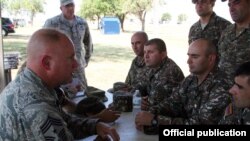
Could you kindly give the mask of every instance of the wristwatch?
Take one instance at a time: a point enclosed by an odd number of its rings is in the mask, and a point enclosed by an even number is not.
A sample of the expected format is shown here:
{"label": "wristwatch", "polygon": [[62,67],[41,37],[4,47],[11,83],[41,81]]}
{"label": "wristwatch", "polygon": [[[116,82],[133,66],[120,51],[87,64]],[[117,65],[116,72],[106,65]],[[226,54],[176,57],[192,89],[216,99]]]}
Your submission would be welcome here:
{"label": "wristwatch", "polygon": [[154,126],[158,126],[158,120],[157,115],[156,113],[151,121],[151,125]]}

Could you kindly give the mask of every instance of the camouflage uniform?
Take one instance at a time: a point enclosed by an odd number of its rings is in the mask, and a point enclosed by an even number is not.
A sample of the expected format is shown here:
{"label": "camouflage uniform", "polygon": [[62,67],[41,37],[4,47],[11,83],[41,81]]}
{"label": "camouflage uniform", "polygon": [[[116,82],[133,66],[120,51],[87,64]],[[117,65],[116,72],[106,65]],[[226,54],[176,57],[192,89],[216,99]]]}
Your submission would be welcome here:
{"label": "camouflage uniform", "polygon": [[234,80],[233,75],[234,72],[237,67],[241,64],[245,62],[250,60],[250,28],[246,28],[242,30],[238,36],[236,34],[236,25],[234,24],[232,25],[227,27],[222,34],[222,35],[218,44],[219,58],[220,56],[219,66],[222,70],[226,72],[230,79],[231,80],[233,81]]}
{"label": "camouflage uniform", "polygon": [[220,122],[220,124],[228,124],[243,125],[250,125],[250,109],[248,108],[244,108],[239,110],[237,115],[232,113],[233,114],[228,115],[224,115],[223,119]]}
{"label": "camouflage uniform", "polygon": [[74,76],[75,77],[79,78],[82,84],[82,87],[85,91],[87,88],[87,81],[85,75],[85,69],[93,51],[93,46],[91,37],[89,29],[87,22],[83,19],[77,16],[75,16],[75,18],[72,23],[66,19],[64,18],[63,14],[62,14],[47,20],[45,23],[44,27],[53,28],[60,30],[66,34],[72,40],[75,47],[76,58],[79,65],[79,66]]}
{"label": "camouflage uniform", "polygon": [[80,119],[76,117],[70,116],[63,113],[59,104],[57,95],[54,90],[49,90],[43,83],[39,77],[34,74],[31,70],[25,68],[23,72],[18,75],[15,80],[10,83],[3,91],[0,95],[0,140],[27,140],[31,141],[50,140],[73,140],[73,135],[75,139],[79,139],[91,134],[95,133],[95,127],[97,120],[92,120]]}
{"label": "camouflage uniform", "polygon": [[125,83],[130,85],[131,86],[136,89],[140,83],[146,81],[147,79],[147,74],[148,70],[149,70],[144,61],[144,59],[137,56],[137,57],[134,58],[131,65],[130,69],[126,78]]}
{"label": "camouflage uniform", "polygon": [[206,38],[212,40],[215,45],[217,45],[219,39],[221,35],[221,33],[227,26],[231,24],[230,22],[223,18],[218,16],[213,12],[213,13],[210,18],[209,23],[204,27],[206,28],[202,29],[200,21],[198,21],[191,26],[189,33],[189,39],[188,41],[190,45],[192,41],[193,41],[200,38]]}
{"label": "camouflage uniform", "polygon": [[167,99],[166,99],[158,105],[150,108],[150,111],[153,113],[158,114],[159,123],[164,124],[183,124],[187,125],[198,124],[217,124],[222,117],[224,110],[230,101],[230,97],[228,91],[230,87],[227,83],[227,79],[223,78],[225,74],[219,71],[210,72],[205,80],[198,86],[198,78],[192,74],[185,78],[183,82],[179,87],[175,89],[172,95]]}
{"label": "camouflage uniform", "polygon": [[148,96],[148,100],[151,107],[152,106],[159,104],[165,97],[169,97],[172,93],[173,88],[177,87],[181,82],[184,78],[183,72],[182,71],[179,67],[174,61],[167,57],[163,60],[163,63],[157,68],[150,69],[149,75],[149,79],[147,84],[144,84],[145,87],[146,85],[146,91]]}

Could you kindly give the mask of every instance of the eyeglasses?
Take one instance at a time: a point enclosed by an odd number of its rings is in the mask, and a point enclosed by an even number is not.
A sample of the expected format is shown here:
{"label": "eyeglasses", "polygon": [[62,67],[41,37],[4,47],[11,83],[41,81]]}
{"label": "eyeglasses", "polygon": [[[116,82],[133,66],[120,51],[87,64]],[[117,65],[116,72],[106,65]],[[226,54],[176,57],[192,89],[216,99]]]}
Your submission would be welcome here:
{"label": "eyeglasses", "polygon": [[242,1],[240,0],[234,0],[230,2],[228,2],[228,5],[229,7],[233,5],[237,5]]}

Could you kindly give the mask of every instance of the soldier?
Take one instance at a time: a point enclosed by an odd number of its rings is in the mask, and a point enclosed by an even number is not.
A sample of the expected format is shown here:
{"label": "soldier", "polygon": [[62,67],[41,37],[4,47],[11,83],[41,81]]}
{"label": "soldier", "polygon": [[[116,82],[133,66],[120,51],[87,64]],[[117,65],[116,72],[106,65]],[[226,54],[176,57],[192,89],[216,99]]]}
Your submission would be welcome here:
{"label": "soldier", "polygon": [[209,40],[200,38],[196,40],[190,44],[188,51],[188,55],[189,57],[187,61],[191,75],[187,76],[181,85],[177,88],[173,92],[170,97],[164,100],[156,106],[150,108],[148,112],[143,111],[138,113],[135,119],[136,127],[141,130],[142,125],[151,125],[158,126],[159,124],[163,125],[168,124],[185,124],[189,125],[196,124],[217,124],[223,115],[223,111],[230,101],[230,97],[228,93],[229,86],[226,79],[224,79],[224,73],[218,70],[216,63],[217,54],[215,45]]}
{"label": "soldier", "polygon": [[[221,70],[225,71],[230,81],[232,87],[234,78],[233,74],[238,66],[243,63],[250,60],[250,27],[250,1],[248,0],[230,0],[228,1],[229,11],[232,19],[235,23],[229,26],[223,31],[220,39],[218,45],[219,57],[220,59],[218,64],[221,69]],[[231,108],[232,112],[231,116],[226,117],[231,119],[228,121],[232,121],[237,120],[237,116],[236,118],[235,115],[240,115],[237,113],[241,111],[237,108],[233,103]],[[225,1],[227,0],[223,0],[221,1]]]}
{"label": "soldier", "polygon": [[216,14],[213,10],[214,5],[216,0],[193,0],[191,1],[195,4],[195,8],[197,13],[199,17],[199,21],[198,21],[192,25],[189,32],[189,37],[188,35],[189,40],[188,41],[190,45],[192,41],[193,41],[200,38],[205,38],[209,39],[213,41],[216,46],[221,35],[221,33],[227,26],[231,24],[230,22],[225,19],[221,17],[216,15]]}
{"label": "soldier", "polygon": [[[250,125],[250,62],[248,62],[250,61],[246,62],[241,65],[236,69],[234,77],[234,82],[235,82],[233,86],[229,91],[231,94],[233,98],[234,105],[238,108],[241,108],[239,114],[234,116],[238,119],[229,118],[227,118],[227,116],[231,116],[231,114],[236,114],[231,112],[233,111],[231,109],[230,111],[231,105],[228,106],[225,113],[223,120],[222,119],[221,124],[235,124],[246,125]],[[233,119],[233,121],[229,121],[232,120]]]}
{"label": "soldier", "polygon": [[146,66],[144,59],[144,45],[148,40],[148,38],[147,33],[146,33],[142,31],[138,31],[133,34],[131,38],[131,42],[132,48],[136,56],[133,60],[127,76],[125,82],[127,84],[131,86],[136,89],[137,88],[140,81],[145,81],[146,79],[146,74],[148,70],[148,69]]}
{"label": "soldier", "polygon": [[165,42],[160,39],[156,38],[150,40],[145,44],[144,49],[144,58],[146,66],[150,68],[147,81],[146,81],[140,85],[140,91],[143,97],[143,101],[141,106],[142,110],[148,110],[149,107],[152,106],[159,104],[165,97],[169,97],[171,95],[173,88],[177,87],[179,84],[184,78],[183,72],[182,71],[178,65],[171,59],[167,56],[167,52]]}
{"label": "soldier", "polygon": [[90,120],[88,119],[81,119],[67,115],[62,110],[55,89],[62,84],[72,82],[72,73],[77,67],[77,63],[75,57],[74,47],[72,41],[63,33],[53,29],[40,29],[33,34],[28,42],[27,53],[27,59],[26,66],[22,72],[4,89],[0,95],[0,140],[70,140],[82,138],[92,134],[99,134],[104,138],[110,135],[115,141],[119,140],[119,136],[115,129],[95,119]]}
{"label": "soldier", "polygon": [[[87,80],[85,74],[85,68],[87,65],[89,61],[93,51],[93,46],[91,36],[88,25],[86,21],[80,17],[79,17],[74,14],[75,6],[74,1],[72,0],[60,0],[61,5],[60,8],[62,12],[61,14],[52,18],[47,20],[45,23],[44,27],[54,28],[62,31],[70,37],[74,44],[75,48],[76,58],[79,65],[73,77],[79,79],[80,81],[80,85],[78,84],[76,85],[80,86],[80,90],[84,90],[87,91]],[[68,93],[72,92],[69,89]]]}
{"label": "soldier", "polygon": [[250,1],[248,0],[229,0],[228,3],[230,14],[232,19],[235,23],[229,26],[223,31],[222,35],[218,44],[218,49],[220,57],[219,66],[222,70],[226,72],[233,84],[233,75],[234,71],[238,66],[239,65],[249,60],[250,60],[250,7]]}

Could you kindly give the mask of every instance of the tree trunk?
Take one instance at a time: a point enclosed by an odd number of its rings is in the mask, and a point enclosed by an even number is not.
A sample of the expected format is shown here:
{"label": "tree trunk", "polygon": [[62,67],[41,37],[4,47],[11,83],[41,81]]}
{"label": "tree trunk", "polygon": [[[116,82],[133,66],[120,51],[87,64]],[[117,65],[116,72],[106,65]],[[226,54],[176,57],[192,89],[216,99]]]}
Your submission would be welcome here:
{"label": "tree trunk", "polygon": [[144,31],[145,31],[145,23],[146,11],[142,11],[140,15],[141,24],[142,26],[141,30]]}
{"label": "tree trunk", "polygon": [[122,14],[122,15],[119,16],[118,14],[117,17],[119,18],[121,25],[122,32],[124,32],[124,22],[126,14]]}

